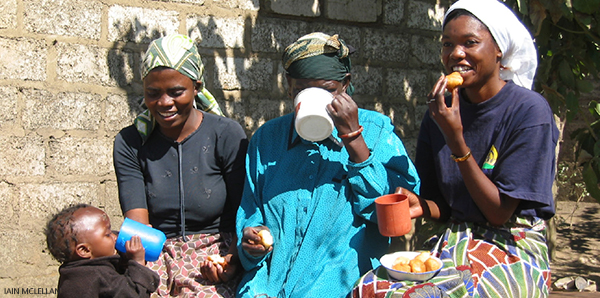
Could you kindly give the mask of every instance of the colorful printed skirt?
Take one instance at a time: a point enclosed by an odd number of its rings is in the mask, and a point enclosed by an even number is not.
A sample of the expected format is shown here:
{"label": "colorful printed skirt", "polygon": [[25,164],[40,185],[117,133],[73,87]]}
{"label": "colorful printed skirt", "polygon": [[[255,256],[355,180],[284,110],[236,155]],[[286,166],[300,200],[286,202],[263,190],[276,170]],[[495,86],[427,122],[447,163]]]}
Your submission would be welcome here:
{"label": "colorful printed skirt", "polygon": [[232,241],[232,233],[227,233],[217,234],[198,234],[185,236],[185,238],[179,237],[167,239],[162,252],[158,260],[154,262],[148,262],[146,266],[158,273],[160,280],[160,284],[156,292],[150,297],[184,297],[189,298],[196,297],[200,298],[205,297],[235,297],[236,288],[239,278],[234,279],[224,283],[215,284],[203,278],[200,269],[201,263],[211,254],[219,254],[227,251]]}
{"label": "colorful printed skirt", "polygon": [[364,275],[357,281],[352,293],[353,297],[452,297],[480,297],[517,298],[548,297],[551,280],[547,247],[545,235],[545,222],[540,219],[530,219],[513,217],[510,222],[501,228],[497,228],[469,223],[451,223],[432,252],[442,260],[444,265],[441,271],[433,278],[425,282],[399,281],[391,279],[388,275],[386,269],[380,266]]}

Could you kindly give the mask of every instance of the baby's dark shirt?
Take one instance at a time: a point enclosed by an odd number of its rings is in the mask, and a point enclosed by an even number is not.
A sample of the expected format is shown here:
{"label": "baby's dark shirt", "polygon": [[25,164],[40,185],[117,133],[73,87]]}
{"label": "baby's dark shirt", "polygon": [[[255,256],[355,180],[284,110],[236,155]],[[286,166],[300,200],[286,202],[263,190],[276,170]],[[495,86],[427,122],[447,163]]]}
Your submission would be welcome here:
{"label": "baby's dark shirt", "polygon": [[79,260],[66,263],[60,266],[59,270],[60,276],[58,286],[58,298],[79,297],[149,297],[151,293],[157,289],[159,282],[159,278],[157,274],[148,268],[132,260],[122,261],[120,255],[101,257],[100,258]]}

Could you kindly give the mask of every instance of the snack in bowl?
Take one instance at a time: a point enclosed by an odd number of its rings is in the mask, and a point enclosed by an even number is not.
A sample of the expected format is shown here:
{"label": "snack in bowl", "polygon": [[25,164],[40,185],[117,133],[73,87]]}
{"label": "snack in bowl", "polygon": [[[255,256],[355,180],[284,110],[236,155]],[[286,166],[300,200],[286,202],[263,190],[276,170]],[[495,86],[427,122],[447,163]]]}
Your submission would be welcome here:
{"label": "snack in bowl", "polygon": [[423,281],[430,279],[440,271],[443,265],[442,261],[438,257],[431,256],[429,252],[397,252],[384,255],[380,260],[381,264],[388,271],[388,275],[392,278],[398,280]]}
{"label": "snack in bowl", "polygon": [[459,72],[454,72],[446,76],[447,80],[447,84],[446,87],[450,92],[457,87],[463,84],[463,79]]}

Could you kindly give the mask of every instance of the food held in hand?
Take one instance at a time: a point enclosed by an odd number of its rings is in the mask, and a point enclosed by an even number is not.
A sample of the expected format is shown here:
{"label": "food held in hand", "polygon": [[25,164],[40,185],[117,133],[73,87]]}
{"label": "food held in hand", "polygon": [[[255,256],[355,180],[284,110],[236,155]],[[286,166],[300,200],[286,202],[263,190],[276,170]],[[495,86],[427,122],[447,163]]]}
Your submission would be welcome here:
{"label": "food held in hand", "polygon": [[273,242],[273,238],[269,231],[267,230],[262,230],[257,234],[261,237],[261,241],[260,243],[267,249],[272,246]]}
{"label": "food held in hand", "polygon": [[420,273],[438,270],[442,266],[436,259],[432,258],[430,252],[423,252],[418,255],[412,259],[410,259],[405,256],[400,256],[394,260],[392,265],[392,269],[399,271],[407,272],[412,273]]}
{"label": "food held in hand", "polygon": [[447,80],[447,84],[446,87],[450,92],[457,87],[463,84],[463,79],[459,72],[454,72],[446,76]]}
{"label": "food held in hand", "polygon": [[227,261],[221,256],[217,254],[212,254],[214,255],[210,255],[206,258],[210,261],[214,263],[212,264],[224,266],[227,264]]}

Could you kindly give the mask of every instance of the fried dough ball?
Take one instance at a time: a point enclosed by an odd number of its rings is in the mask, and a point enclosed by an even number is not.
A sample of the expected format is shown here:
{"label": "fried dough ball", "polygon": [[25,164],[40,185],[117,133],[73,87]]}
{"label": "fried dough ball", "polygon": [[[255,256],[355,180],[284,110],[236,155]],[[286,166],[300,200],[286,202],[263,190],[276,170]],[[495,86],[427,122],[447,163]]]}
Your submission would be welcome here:
{"label": "fried dough ball", "polygon": [[393,263],[392,265],[394,266],[397,265],[408,265],[410,261],[411,260],[407,257],[403,256],[399,256]]}
{"label": "fried dough ball", "polygon": [[408,272],[410,273],[411,271],[412,270],[410,265],[406,264],[397,264],[393,266],[392,269],[399,271]]}
{"label": "fried dough ball", "polygon": [[415,258],[416,259],[411,260],[409,264],[411,268],[411,272],[416,273],[422,273],[426,271],[425,263],[420,260]]}
{"label": "fried dough ball", "polygon": [[450,92],[457,87],[463,84],[463,79],[459,72],[454,72],[446,76],[447,80],[447,84],[446,87]]}
{"label": "fried dough ball", "polygon": [[261,244],[267,249],[272,246],[273,242],[273,238],[269,231],[267,230],[261,230],[258,234],[261,238]]}
{"label": "fried dough ball", "polygon": [[206,258],[210,261],[214,263],[212,264],[224,266],[227,264],[226,259],[221,256],[217,254],[212,254],[214,255],[210,255]]}
{"label": "fried dough ball", "polygon": [[421,252],[420,254],[415,257],[415,259],[417,259],[424,263],[426,261],[431,257],[431,254],[428,252]]}
{"label": "fried dough ball", "polygon": [[426,271],[433,271],[438,269],[441,267],[439,263],[439,262],[432,258],[428,258],[424,263],[426,268]]}

